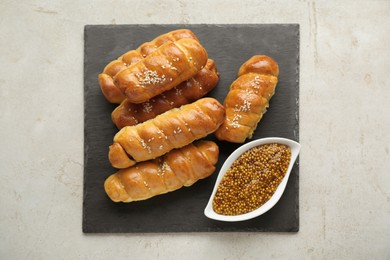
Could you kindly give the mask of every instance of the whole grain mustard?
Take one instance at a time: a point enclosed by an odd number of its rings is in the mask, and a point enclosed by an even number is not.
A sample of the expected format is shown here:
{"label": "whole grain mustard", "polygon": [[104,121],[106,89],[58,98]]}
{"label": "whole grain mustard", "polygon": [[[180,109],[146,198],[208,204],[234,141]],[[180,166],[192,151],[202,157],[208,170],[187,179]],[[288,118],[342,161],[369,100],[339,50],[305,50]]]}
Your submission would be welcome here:
{"label": "whole grain mustard", "polygon": [[216,213],[223,215],[241,215],[252,211],[258,208],[268,201],[272,196],[283,179],[287,171],[291,157],[291,151],[289,147],[285,145],[273,143],[274,144],[266,144],[254,147],[245,152],[234,161],[232,165],[228,170],[222,179],[219,185],[215,196],[213,200],[213,208]]}

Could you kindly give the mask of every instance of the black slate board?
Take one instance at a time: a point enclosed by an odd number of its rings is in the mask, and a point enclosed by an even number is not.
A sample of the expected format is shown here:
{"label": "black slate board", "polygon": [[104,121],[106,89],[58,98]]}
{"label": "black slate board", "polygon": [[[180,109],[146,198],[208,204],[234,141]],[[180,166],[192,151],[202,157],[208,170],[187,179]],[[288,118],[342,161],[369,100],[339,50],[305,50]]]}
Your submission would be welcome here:
{"label": "black slate board", "polygon": [[[298,141],[299,120],[299,24],[289,24],[245,25],[85,25],[84,95],[85,127],[84,199],[83,204],[83,232],[88,233],[151,232],[193,232],[216,231],[262,231],[295,232],[299,231],[299,210],[298,161],[294,167],[286,189],[282,197],[275,207],[260,217],[247,221],[235,223],[218,222],[205,217],[203,213],[214,184],[219,169],[227,157],[238,145],[225,142],[217,142],[220,148],[220,156],[216,173],[210,177],[200,181],[189,187],[144,201],[126,204],[112,202],[105,193],[103,187],[104,180],[116,170],[110,166],[107,156],[108,148],[117,130],[111,121],[110,115],[115,106],[105,101],[98,85],[97,76],[109,62],[129,50],[134,49],[143,42],[151,40],[161,34],[175,29],[184,28],[192,29],[208,52],[210,58],[215,59],[220,75],[220,83],[210,94],[222,103],[231,83],[236,77],[240,65],[255,54],[263,54],[271,56],[280,64],[280,75],[275,96],[271,99],[270,107],[255,131],[253,139],[265,137],[284,137]],[[214,140],[213,135],[207,138]]]}

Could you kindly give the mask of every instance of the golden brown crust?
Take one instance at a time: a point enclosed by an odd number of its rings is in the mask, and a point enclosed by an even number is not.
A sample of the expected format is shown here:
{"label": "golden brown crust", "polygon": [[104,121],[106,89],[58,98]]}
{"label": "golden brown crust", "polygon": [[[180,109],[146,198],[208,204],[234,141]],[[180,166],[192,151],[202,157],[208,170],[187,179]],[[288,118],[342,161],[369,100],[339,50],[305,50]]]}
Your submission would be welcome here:
{"label": "golden brown crust", "polygon": [[[212,98],[203,98],[191,104],[184,105],[179,108],[172,109],[158,116],[143,123],[122,128],[114,137],[114,143],[110,148],[109,158],[122,158],[126,153],[129,159],[125,158],[125,163],[119,160],[111,161],[112,166],[123,169],[122,164],[127,165],[131,161],[144,161],[159,157],[173,149],[182,147],[215,131],[220,126],[224,119],[225,113],[224,107],[216,100]],[[124,149],[114,148],[119,145]]]}
{"label": "golden brown crust", "polygon": [[240,76],[251,72],[259,74],[269,75],[271,76],[278,77],[279,73],[279,68],[277,62],[270,57],[265,55],[255,55],[243,64],[240,68],[238,73],[238,77],[241,77]]}
{"label": "golden brown crust", "polygon": [[240,67],[237,79],[231,84],[230,89],[225,99],[224,104],[226,111],[226,119],[214,135],[220,140],[224,140],[236,143],[241,143],[251,137],[258,124],[269,105],[269,101],[274,93],[278,78],[279,71],[277,63],[270,57],[262,55],[255,55],[247,61]]}
{"label": "golden brown crust", "polygon": [[154,196],[176,190],[184,186],[190,186],[198,180],[205,178],[212,174],[215,170],[215,165],[217,161],[219,151],[217,146],[214,142],[208,141],[199,141],[192,144],[190,144],[180,149],[173,150],[161,157],[153,160],[139,163],[132,167],[122,170],[108,177],[104,184],[105,191],[113,202],[129,202],[148,199]]}
{"label": "golden brown crust", "polygon": [[101,88],[103,94],[109,102],[114,103],[121,103],[125,98],[121,91],[116,87],[114,83],[113,78],[117,73],[125,69],[131,65],[139,61],[154,51],[159,47],[165,43],[171,41],[176,41],[183,38],[190,38],[196,40],[198,40],[194,33],[187,29],[179,29],[159,36],[150,42],[146,42],[141,45],[135,50],[128,51],[117,59],[111,62],[106,66],[101,74],[99,74],[99,84]]}
{"label": "golden brown crust", "polygon": [[190,103],[204,96],[218,84],[219,77],[214,60],[209,59],[205,67],[201,70],[192,78],[180,84],[174,88],[163,93],[143,103],[138,104],[132,103],[125,99],[112,113],[112,119],[115,125],[120,129],[124,127],[138,124],[153,118],[162,113],[163,113],[173,108],[181,107],[179,106]]}
{"label": "golden brown crust", "polygon": [[158,49],[143,59],[117,74],[114,78],[114,83],[126,97],[129,102],[136,103],[141,103],[172,88],[196,75],[206,64],[208,57],[206,51],[197,40],[185,38],[174,42],[168,42],[159,47]]}
{"label": "golden brown crust", "polygon": [[136,163],[134,160],[130,159],[126,152],[120,144],[116,143],[115,143],[110,146],[109,147],[109,160],[114,167],[122,169],[132,166]]}
{"label": "golden brown crust", "polygon": [[112,77],[107,74],[99,74],[98,79],[100,87],[101,85],[102,92],[105,98],[111,103],[118,103],[122,102],[125,98],[123,94],[121,92],[115,85],[113,81]]}

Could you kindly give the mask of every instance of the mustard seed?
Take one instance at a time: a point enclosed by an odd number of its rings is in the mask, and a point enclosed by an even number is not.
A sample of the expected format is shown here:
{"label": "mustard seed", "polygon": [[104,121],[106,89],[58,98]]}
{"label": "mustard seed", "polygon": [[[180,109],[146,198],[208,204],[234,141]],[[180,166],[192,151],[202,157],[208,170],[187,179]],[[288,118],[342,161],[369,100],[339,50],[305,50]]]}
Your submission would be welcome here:
{"label": "mustard seed", "polygon": [[234,161],[232,165],[225,174],[220,183],[213,201],[213,208],[216,213],[224,215],[241,215],[252,211],[260,207],[270,199],[283,179],[287,171],[291,157],[291,151],[289,147],[285,145],[273,143],[274,144],[267,144],[254,147],[245,152]]}

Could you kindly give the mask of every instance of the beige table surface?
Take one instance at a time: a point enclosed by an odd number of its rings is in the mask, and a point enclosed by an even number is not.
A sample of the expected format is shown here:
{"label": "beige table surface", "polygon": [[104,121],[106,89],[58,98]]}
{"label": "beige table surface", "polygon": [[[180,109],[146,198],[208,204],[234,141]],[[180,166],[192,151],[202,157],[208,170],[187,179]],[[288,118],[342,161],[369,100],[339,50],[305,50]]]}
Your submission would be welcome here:
{"label": "beige table surface", "polygon": [[[13,1],[1,0],[0,5],[0,137],[0,259],[373,259],[390,259],[390,5],[390,1],[214,1],[209,0],[189,1],[116,1],[112,0],[90,1]],[[300,141],[302,148],[300,159],[300,231],[296,233],[209,233],[84,235],[81,230],[82,209],[83,157],[83,29],[85,24],[137,24],[170,23],[300,23],[301,38],[300,111]]]}

